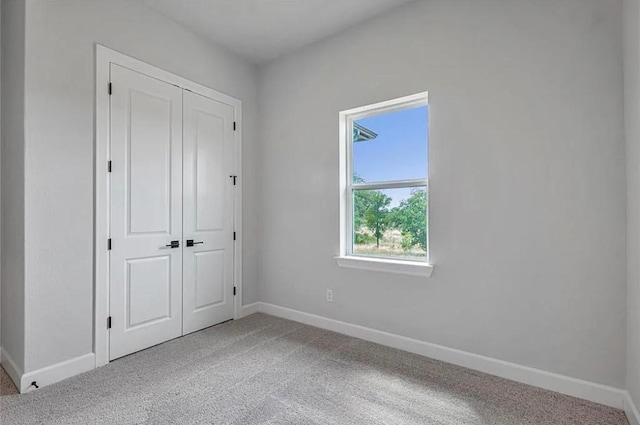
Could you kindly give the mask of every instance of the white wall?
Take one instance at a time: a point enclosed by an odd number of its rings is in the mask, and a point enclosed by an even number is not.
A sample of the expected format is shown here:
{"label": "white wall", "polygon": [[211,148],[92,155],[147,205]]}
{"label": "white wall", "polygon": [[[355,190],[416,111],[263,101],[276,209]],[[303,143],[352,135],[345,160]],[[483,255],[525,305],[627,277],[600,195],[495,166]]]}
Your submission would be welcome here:
{"label": "white wall", "polygon": [[[1,111],[2,97],[1,91],[2,81],[1,74],[2,76],[1,68],[2,70],[2,46],[1,42],[2,38],[2,22],[1,15],[2,7],[0,3],[0,268],[2,267],[1,258],[2,233],[1,230],[2,226],[1,224],[2,198],[1,194],[2,192],[1,187],[2,163],[1,159],[2,145],[2,132],[1,127],[2,115]],[[0,269],[0,350],[2,345],[1,329],[2,329],[1,323],[2,315],[2,296],[2,274]]]}
{"label": "white wall", "polygon": [[211,45],[193,33],[137,3],[118,0],[85,1],[81,0],[27,0],[25,168],[26,353],[25,372],[31,371],[92,352],[93,290],[93,236],[94,80],[94,43],[99,43],[241,99],[244,111],[244,265],[245,303],[257,302],[256,217],[256,101],[257,91],[254,68],[221,49]]}
{"label": "white wall", "polygon": [[628,286],[627,303],[627,387],[636,405],[640,408],[640,0],[625,0],[625,8],[624,12],[625,20],[625,65],[624,69],[625,81],[625,120],[627,171],[627,199],[628,203],[627,216],[627,282]]}
{"label": "white wall", "polygon": [[1,243],[2,258],[0,278],[2,282],[1,291],[1,337],[0,345],[13,360],[18,368],[24,369],[24,328],[25,324],[24,285],[24,107],[25,4],[23,0],[3,0],[1,4],[1,53],[2,57],[1,70],[1,82],[3,89],[1,95],[2,110],[1,121],[1,188],[2,222],[0,231],[2,236]]}
{"label": "white wall", "polygon": [[[275,62],[260,70],[260,269],[260,296],[262,301],[620,388],[625,385],[625,226],[626,206],[622,84],[622,2],[593,0],[432,0],[415,2]],[[425,279],[338,268],[333,258],[338,252],[338,111],[425,90],[429,91],[431,109],[430,158],[431,246],[435,270],[432,278]],[[335,303],[325,303],[325,288],[333,288]]]}

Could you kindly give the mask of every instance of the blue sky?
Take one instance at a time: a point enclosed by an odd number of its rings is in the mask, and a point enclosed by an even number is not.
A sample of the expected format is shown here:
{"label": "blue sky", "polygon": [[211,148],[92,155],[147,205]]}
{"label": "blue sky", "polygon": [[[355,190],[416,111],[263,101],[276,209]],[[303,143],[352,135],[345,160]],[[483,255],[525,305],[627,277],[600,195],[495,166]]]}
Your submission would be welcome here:
{"label": "blue sky", "polygon": [[[357,123],[377,133],[378,137],[372,140],[355,143],[353,149],[353,166],[354,172],[368,182],[425,178],[428,174],[427,162],[428,116],[428,106],[422,106],[402,111],[387,113],[363,119],[357,121]],[[410,189],[396,189],[384,192],[393,198],[392,207],[396,206],[403,199],[410,195]]]}

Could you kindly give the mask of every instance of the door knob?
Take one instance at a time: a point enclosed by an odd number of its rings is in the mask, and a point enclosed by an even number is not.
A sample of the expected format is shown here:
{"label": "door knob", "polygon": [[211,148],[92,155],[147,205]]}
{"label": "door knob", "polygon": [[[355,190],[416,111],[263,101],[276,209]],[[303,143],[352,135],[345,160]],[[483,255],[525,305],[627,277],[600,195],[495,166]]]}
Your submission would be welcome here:
{"label": "door knob", "polygon": [[186,246],[188,247],[192,247],[199,244],[203,244],[205,242],[201,241],[197,241],[197,242],[192,239],[188,239],[186,242]]}
{"label": "door knob", "polygon": [[180,247],[180,243],[179,240],[172,240],[170,244],[166,245],[165,246],[165,247],[172,248],[178,248]]}

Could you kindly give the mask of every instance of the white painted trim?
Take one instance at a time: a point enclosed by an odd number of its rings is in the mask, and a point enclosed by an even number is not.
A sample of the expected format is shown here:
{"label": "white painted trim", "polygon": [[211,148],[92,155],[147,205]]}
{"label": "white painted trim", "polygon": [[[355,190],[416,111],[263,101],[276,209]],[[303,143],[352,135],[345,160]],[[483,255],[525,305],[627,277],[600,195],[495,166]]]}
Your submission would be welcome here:
{"label": "white painted trim", "polygon": [[17,389],[19,388],[22,375],[22,371],[17,365],[10,355],[2,348],[0,348],[0,362],[7,373],[14,383]]}
{"label": "white painted trim", "polygon": [[95,355],[95,368],[109,363],[109,340],[106,319],[109,315],[109,269],[108,265],[109,255],[105,245],[110,233],[109,224],[109,183],[107,167],[107,162],[110,157],[109,95],[106,88],[110,78],[108,51],[96,44],[96,79],[95,96],[96,100],[95,113],[95,149],[94,176],[95,185],[94,198],[94,297],[94,335],[93,348]]}
{"label": "white painted trim", "polygon": [[234,155],[235,165],[236,185],[234,193],[234,230],[236,233],[236,238],[234,245],[234,285],[236,288],[236,295],[234,298],[234,319],[238,319],[242,317],[242,302],[243,292],[242,267],[243,263],[242,250],[243,243],[242,214],[242,198],[243,188],[242,163],[242,129],[243,131],[242,106],[239,100],[238,103],[234,108],[237,127],[235,133],[235,150]]}
{"label": "white painted trim", "polygon": [[353,190],[381,190],[403,188],[414,188],[421,187],[428,188],[428,179],[414,179],[412,180],[404,180],[392,181],[374,182],[354,183],[350,184]]}
{"label": "white painted trim", "polygon": [[21,384],[18,391],[25,393],[36,389],[31,385],[35,380],[40,388],[50,385],[74,376],[91,370],[95,368],[95,357],[94,353],[89,353],[57,364],[46,367],[24,374],[21,379]]}
{"label": "white painted trim", "polygon": [[349,127],[347,114],[340,113],[339,118],[339,210],[340,214],[339,221],[339,251],[338,255],[345,256],[350,250],[349,245],[352,238],[348,234],[353,226],[347,223],[352,222],[352,218],[351,201],[349,201],[349,195],[350,191],[349,178],[351,174],[351,165],[350,165],[352,137],[347,130]]}
{"label": "white painted trim", "polygon": [[635,405],[630,393],[627,391],[625,391],[624,408],[626,414],[629,421],[630,425],[640,425],[640,411],[636,405]]}
{"label": "white painted trim", "polygon": [[241,318],[242,298],[242,193],[243,181],[241,172],[242,160],[242,102],[226,94],[189,80],[101,45],[96,45],[96,77],[95,94],[96,98],[95,117],[96,144],[94,169],[95,173],[95,199],[94,248],[95,257],[94,276],[94,340],[95,368],[109,363],[109,342],[106,321],[109,314],[109,269],[108,264],[109,254],[106,248],[106,242],[109,236],[109,218],[108,214],[109,196],[107,165],[110,155],[109,112],[110,98],[107,91],[110,75],[109,68],[112,63],[169,83],[201,95],[229,105],[234,108],[237,127],[235,134],[236,157],[235,162],[237,181],[234,204],[234,220],[237,237],[234,254],[235,261],[234,270],[234,282],[237,294],[234,301],[234,318]]}
{"label": "white painted trim", "polygon": [[427,277],[431,277],[434,266],[425,262],[380,258],[349,256],[337,256],[335,258],[338,265],[342,267],[373,271]]}
{"label": "white painted trim", "polygon": [[418,106],[428,104],[428,91],[418,93],[394,99],[383,101],[373,104],[363,106],[350,109],[340,112],[342,114],[351,116],[353,120],[357,120],[380,114],[389,111],[399,111],[412,108]]}
{"label": "white painted trim", "polygon": [[299,311],[267,303],[260,303],[259,312],[296,321],[309,325],[369,341],[486,373],[522,383],[621,409],[625,406],[625,391],[620,389],[565,376],[496,359],[414,339]]}
{"label": "white painted trim", "polygon": [[242,308],[241,317],[245,317],[259,312],[260,305],[259,301],[254,303],[242,306]]}

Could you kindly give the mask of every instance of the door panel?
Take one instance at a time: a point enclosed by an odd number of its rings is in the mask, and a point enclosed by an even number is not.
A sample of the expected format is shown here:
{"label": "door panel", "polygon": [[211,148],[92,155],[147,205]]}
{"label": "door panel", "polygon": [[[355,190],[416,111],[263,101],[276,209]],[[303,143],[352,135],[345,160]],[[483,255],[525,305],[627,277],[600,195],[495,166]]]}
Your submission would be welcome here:
{"label": "door panel", "polygon": [[171,103],[165,98],[133,89],[130,92],[130,108],[127,164],[126,185],[130,192],[126,200],[128,204],[128,226],[130,234],[155,233],[171,233],[171,222],[170,218],[171,208],[171,145],[172,141],[171,124]]}
{"label": "door panel", "polygon": [[171,275],[170,271],[171,265],[171,256],[161,256],[159,257],[134,259],[127,260],[127,270],[125,286],[125,302],[126,308],[125,312],[127,319],[125,323],[125,332],[137,327],[171,318]]}
{"label": "door panel", "polygon": [[[196,192],[196,231],[209,231],[224,230],[225,209],[220,207],[225,206],[225,191],[228,181],[228,176],[220,176],[225,169],[224,165],[225,155],[224,150],[225,146],[224,127],[225,123],[222,117],[215,116],[206,111],[196,109],[192,111],[195,115],[195,159],[195,174],[194,184]],[[192,172],[188,168],[186,172]]]}
{"label": "door panel", "polygon": [[195,311],[224,302],[224,260],[225,254],[223,249],[218,251],[206,251],[194,253],[196,272],[195,270],[196,288]]}
{"label": "door panel", "polygon": [[183,330],[186,334],[233,318],[233,180],[234,136],[233,132],[234,108],[226,104],[189,92],[184,92],[184,238],[193,240],[197,243],[192,247],[184,247],[183,314]]}
{"label": "door panel", "polygon": [[111,208],[110,213],[112,248],[110,252],[110,313],[112,317],[110,335],[110,358],[114,359],[179,336],[182,332],[182,249],[169,247],[172,240],[182,242],[182,89],[113,64],[111,68],[112,95],[111,100],[111,149],[112,171],[110,175]]}

